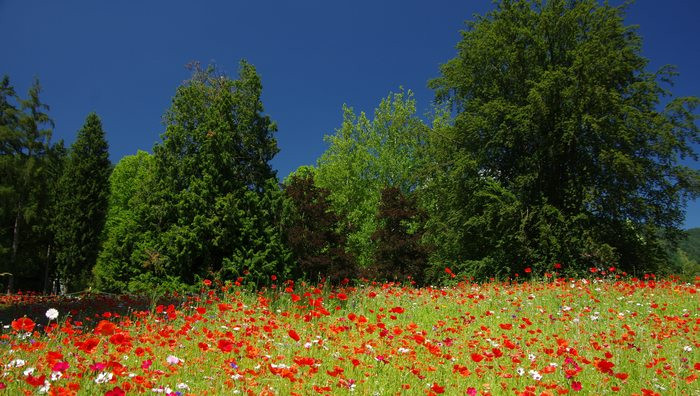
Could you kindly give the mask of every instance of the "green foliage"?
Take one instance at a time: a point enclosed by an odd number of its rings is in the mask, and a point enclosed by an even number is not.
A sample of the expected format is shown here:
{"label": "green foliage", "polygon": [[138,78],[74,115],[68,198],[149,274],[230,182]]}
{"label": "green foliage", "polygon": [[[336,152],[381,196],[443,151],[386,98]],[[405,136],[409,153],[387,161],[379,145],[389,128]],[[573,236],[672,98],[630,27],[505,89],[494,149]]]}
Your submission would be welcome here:
{"label": "green foliage", "polygon": [[679,248],[686,252],[689,259],[694,261],[700,263],[700,228],[694,228],[686,231],[686,236],[681,240],[679,244]]}
{"label": "green foliage", "polygon": [[171,108],[166,115],[166,131],[163,136],[163,142],[154,148],[158,195],[153,222],[160,237],[159,252],[167,258],[166,272],[191,283],[193,274],[218,273],[222,276],[229,276],[252,269],[261,274],[282,266],[279,248],[268,244],[274,239],[273,213],[272,208],[276,200],[273,196],[278,187],[271,188],[269,181],[276,175],[268,163],[278,151],[273,134],[277,129],[267,116],[262,115],[261,82],[253,66],[241,61],[238,81],[217,74],[213,66],[205,70],[196,68],[190,81],[178,88]]}
{"label": "green foliage", "polygon": [[285,279],[290,277],[292,273],[291,253],[284,243],[282,218],[284,197],[274,177],[261,186],[261,191],[252,191],[246,188],[238,194],[230,194],[217,201],[217,210],[220,214],[216,224],[216,232],[212,245],[224,252],[221,266],[216,275],[219,279],[235,279],[240,276],[246,276],[248,280],[260,284],[269,283],[272,275]]}
{"label": "green foliage", "polygon": [[156,145],[152,157],[142,153],[118,165],[111,183],[114,190],[107,229],[107,242],[95,272],[97,286],[102,289],[139,291],[166,278],[172,284],[191,284],[201,277],[216,277],[228,279],[246,275],[254,282],[268,282],[271,274],[282,277],[289,275],[289,252],[282,241],[281,219],[283,196],[268,162],[278,151],[273,134],[276,128],[267,116],[262,115],[261,82],[252,65],[241,61],[239,79],[233,80],[217,73],[213,67],[204,70],[195,65],[192,78],[177,89],[172,106],[165,116],[166,127],[162,143]]}
{"label": "green foliage", "polygon": [[418,175],[420,153],[427,128],[416,115],[415,100],[410,92],[393,94],[382,100],[371,122],[363,112],[357,117],[350,107],[343,106],[344,118],[341,126],[334,135],[325,137],[330,146],[318,161],[316,176],[316,185],[329,190],[333,210],[345,219],[340,231],[348,235],[347,251],[356,256],[360,265],[365,267],[371,263],[375,246],[370,237],[378,227],[375,216],[379,207],[380,191],[385,186],[396,186],[403,192],[410,192],[421,184]]}
{"label": "green foliage", "polygon": [[128,286],[127,290],[131,293],[143,296],[147,296],[152,301],[158,301],[159,298],[172,295],[176,293],[183,295],[187,293],[194,293],[198,290],[197,286],[185,284],[179,277],[163,274],[157,275],[152,272],[146,272],[136,275],[128,281]]}
{"label": "green foliage", "polygon": [[[599,4],[595,0],[503,1],[490,13],[470,22],[458,46],[458,56],[442,66],[442,76],[430,83],[439,98],[458,111],[453,125],[445,126],[436,147],[448,148],[440,156],[446,180],[455,190],[447,196],[432,193],[433,204],[455,217],[441,216],[433,224],[436,235],[444,235],[453,248],[441,252],[442,258],[477,264],[468,272],[486,274],[516,271],[527,265],[545,269],[557,260],[579,271],[608,262],[630,272],[655,271],[664,261],[663,240],[677,241],[684,203],[700,193],[700,172],[678,164],[678,158],[697,157],[691,145],[699,140],[694,111],[698,98],[675,98],[661,111],[656,111],[662,96],[671,95],[660,86],[675,74],[669,66],[656,73],[646,72],[647,60],[641,56],[641,39],[632,28],[623,26],[623,9]],[[433,182],[434,189],[447,193],[446,187]],[[490,236],[477,237],[482,226]],[[482,239],[486,247],[467,242]]]}
{"label": "green foliage", "polygon": [[331,191],[316,186],[314,181],[313,168],[302,167],[287,178],[285,182],[284,193],[289,203],[285,206],[284,225],[284,239],[286,244],[292,252],[292,258],[295,264],[292,276],[296,279],[304,278],[312,282],[316,282],[323,277],[336,284],[346,279],[351,279],[357,276],[357,270],[354,257],[345,251],[346,237],[339,231],[341,219],[332,209],[329,197]]}
{"label": "green foliage", "polygon": [[126,291],[137,292],[141,290],[142,281],[130,288],[131,282],[145,271],[144,266],[158,260],[150,255],[155,249],[155,236],[150,232],[146,223],[142,221],[149,210],[149,199],[155,185],[155,167],[153,157],[144,151],[139,151],[136,155],[123,157],[116,165],[109,178],[110,188],[109,207],[105,223],[104,242],[93,271],[95,285],[97,289],[110,292]]}
{"label": "green foliage", "polygon": [[31,85],[26,99],[19,98],[10,84],[9,78],[5,76],[0,84],[0,156],[0,248],[0,271],[13,273],[18,288],[40,289],[43,285],[47,267],[50,259],[52,204],[52,195],[65,153],[61,142],[55,145],[50,142],[53,124],[47,113],[49,107],[40,101],[39,97],[41,90],[38,79]]}
{"label": "green foliage", "polygon": [[108,155],[108,146],[99,116],[91,112],[87,117],[84,125],[78,132],[76,140],[71,147],[64,171],[58,186],[58,204],[56,208],[54,225],[55,235],[57,268],[60,278],[64,280],[69,290],[80,290],[86,286],[100,250],[103,229],[107,213],[109,193],[109,181],[111,166]]}
{"label": "green foliage", "polygon": [[377,220],[379,227],[371,236],[377,247],[374,253],[374,262],[370,264],[368,273],[371,278],[403,282],[409,280],[421,285],[424,281],[429,252],[427,247],[421,242],[424,230],[425,214],[418,209],[414,196],[406,196],[396,187],[387,187],[381,191],[381,196]]}
{"label": "green foliage", "polygon": [[682,279],[689,282],[694,282],[696,277],[700,276],[700,228],[694,228],[686,231],[685,238],[681,239],[677,247],[670,246],[670,258],[667,266],[661,269],[663,273],[670,275],[677,275]]}

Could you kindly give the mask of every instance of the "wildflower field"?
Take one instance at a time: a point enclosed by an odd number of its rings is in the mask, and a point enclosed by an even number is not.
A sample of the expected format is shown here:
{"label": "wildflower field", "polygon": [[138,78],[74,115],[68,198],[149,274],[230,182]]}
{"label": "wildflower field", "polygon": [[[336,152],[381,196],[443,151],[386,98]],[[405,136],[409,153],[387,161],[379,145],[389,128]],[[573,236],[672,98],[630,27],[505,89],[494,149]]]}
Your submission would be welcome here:
{"label": "wildflower field", "polygon": [[198,295],[173,297],[172,303],[148,305],[126,297],[87,295],[72,299],[34,296],[2,296],[2,312],[20,313],[19,307],[32,306],[23,317],[13,317],[3,324],[0,348],[0,394],[56,394],[117,395],[139,393],[173,395],[264,394],[297,395],[318,394],[389,395],[399,394],[536,395],[577,394],[659,394],[700,395],[700,307],[697,292],[700,285],[668,280],[622,278],[567,279],[554,277],[524,282],[456,283],[451,287],[438,288],[369,283],[332,289],[287,281],[256,292],[240,282],[223,285],[205,281]]}

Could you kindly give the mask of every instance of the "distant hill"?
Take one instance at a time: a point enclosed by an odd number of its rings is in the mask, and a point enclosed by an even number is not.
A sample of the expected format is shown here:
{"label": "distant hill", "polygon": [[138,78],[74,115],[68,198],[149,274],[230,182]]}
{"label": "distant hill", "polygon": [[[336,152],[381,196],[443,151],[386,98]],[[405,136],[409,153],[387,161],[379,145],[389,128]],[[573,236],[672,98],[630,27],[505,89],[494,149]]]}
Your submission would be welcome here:
{"label": "distant hill", "polygon": [[700,276],[700,228],[694,228],[686,231],[688,235],[687,238],[680,242],[678,247],[675,252],[672,252],[668,270],[671,273],[681,276],[682,280],[693,281],[696,276]]}
{"label": "distant hill", "polygon": [[700,228],[693,228],[688,230],[687,229],[688,238],[683,241],[679,244],[679,248],[683,250],[687,255],[689,259],[693,260],[697,263],[700,263]]}

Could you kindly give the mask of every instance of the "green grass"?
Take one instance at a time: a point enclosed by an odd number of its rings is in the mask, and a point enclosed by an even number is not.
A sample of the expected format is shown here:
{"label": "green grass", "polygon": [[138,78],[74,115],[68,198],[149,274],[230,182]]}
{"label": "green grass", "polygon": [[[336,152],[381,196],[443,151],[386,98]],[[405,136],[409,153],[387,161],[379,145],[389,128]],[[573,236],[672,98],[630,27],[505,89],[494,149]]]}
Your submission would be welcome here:
{"label": "green grass", "polygon": [[[59,318],[60,324],[49,329],[36,327],[32,333],[5,328],[2,338],[3,385],[8,395],[41,388],[27,383],[43,374],[52,391],[71,388],[82,394],[104,394],[110,391],[145,392],[166,388],[182,394],[326,394],[540,394],[697,394],[700,359],[698,285],[646,280],[542,280],[517,284],[501,283],[473,284],[461,283],[452,287],[416,289],[394,285],[371,285],[335,290],[320,290],[312,286],[284,284],[256,293],[235,288],[207,288],[168,310],[167,305],[153,311],[136,311],[125,317],[85,315],[76,327],[76,319]],[[92,352],[80,348],[88,338],[100,342]],[[113,373],[107,384],[94,382],[100,373]],[[60,379],[49,379],[56,368],[63,370]],[[7,366],[18,358],[26,362],[20,367]],[[101,320],[117,325],[111,330]],[[22,372],[34,367],[31,377]]]}

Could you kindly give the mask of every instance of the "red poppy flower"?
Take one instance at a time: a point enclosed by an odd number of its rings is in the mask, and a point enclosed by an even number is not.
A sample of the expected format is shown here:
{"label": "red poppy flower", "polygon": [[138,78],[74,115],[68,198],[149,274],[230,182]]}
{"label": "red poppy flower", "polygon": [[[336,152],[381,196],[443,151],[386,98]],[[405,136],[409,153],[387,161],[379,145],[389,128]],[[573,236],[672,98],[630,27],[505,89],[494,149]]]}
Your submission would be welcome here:
{"label": "red poppy flower", "polygon": [[234,344],[230,339],[224,339],[219,339],[217,347],[223,352],[231,352],[233,348]]}
{"label": "red poppy flower", "polygon": [[30,374],[25,377],[25,381],[30,385],[34,387],[43,386],[45,381],[46,377],[47,376],[43,375],[39,377],[35,377]]}
{"label": "red poppy flower", "polygon": [[35,326],[35,324],[31,319],[24,317],[12,321],[11,323],[11,327],[15,330],[17,331],[32,332]]}
{"label": "red poppy flower", "polygon": [[100,340],[96,338],[88,338],[83,342],[78,345],[78,348],[84,352],[90,354],[94,353],[96,349],[100,342]]}
{"label": "red poppy flower", "polygon": [[596,366],[601,372],[605,373],[612,372],[611,368],[615,366],[615,364],[606,360],[602,360],[597,363]]}
{"label": "red poppy flower", "polygon": [[298,341],[300,340],[300,336],[298,334],[294,329],[290,329],[288,332],[288,334],[290,337],[296,341]]}
{"label": "red poppy flower", "polygon": [[438,383],[433,383],[431,387],[431,390],[437,394],[441,394],[445,392],[445,388],[444,387],[437,384]]}
{"label": "red poppy flower", "polygon": [[123,396],[125,395],[125,391],[123,390],[118,386],[117,386],[110,390],[105,393],[105,396]]}
{"label": "red poppy flower", "polygon": [[113,335],[116,331],[116,325],[113,323],[109,321],[105,320],[101,320],[95,328],[94,333],[103,335],[104,336],[108,336]]}

